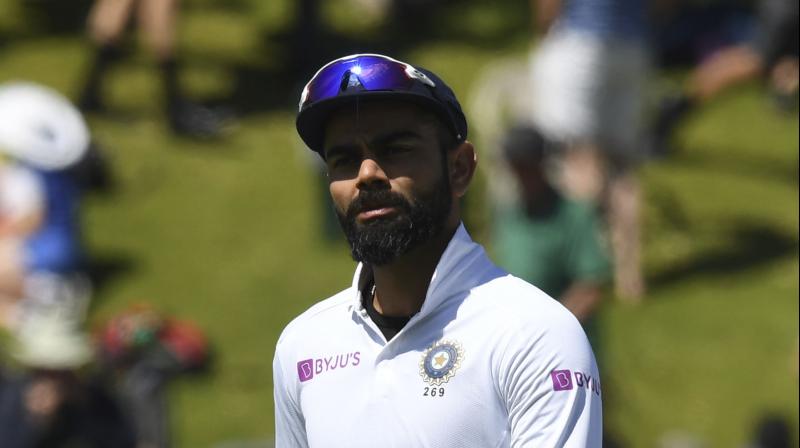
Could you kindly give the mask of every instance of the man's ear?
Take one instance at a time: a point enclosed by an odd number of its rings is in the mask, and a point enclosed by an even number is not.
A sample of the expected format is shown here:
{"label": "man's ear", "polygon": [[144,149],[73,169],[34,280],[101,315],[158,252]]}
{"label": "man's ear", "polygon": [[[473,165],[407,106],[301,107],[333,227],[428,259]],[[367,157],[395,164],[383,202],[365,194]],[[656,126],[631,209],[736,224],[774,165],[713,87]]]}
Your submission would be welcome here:
{"label": "man's ear", "polygon": [[465,194],[474,174],[477,164],[477,155],[473,145],[469,141],[465,141],[456,148],[450,151],[449,158],[449,170],[450,182],[453,193],[459,198]]}

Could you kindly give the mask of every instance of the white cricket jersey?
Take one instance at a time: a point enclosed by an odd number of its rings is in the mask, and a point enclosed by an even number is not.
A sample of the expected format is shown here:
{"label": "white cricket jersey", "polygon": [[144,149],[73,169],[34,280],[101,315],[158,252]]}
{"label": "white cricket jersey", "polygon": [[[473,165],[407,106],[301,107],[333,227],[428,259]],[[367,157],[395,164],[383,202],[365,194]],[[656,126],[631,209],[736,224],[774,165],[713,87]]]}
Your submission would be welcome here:
{"label": "white cricket jersey", "polygon": [[394,338],[387,342],[362,305],[359,287],[369,273],[359,264],[351,287],[309,309],[286,327],[278,341],[273,366],[277,447],[395,447],[399,448],[532,447],[600,447],[602,427],[601,386],[592,350],[579,323],[568,310],[540,290],[498,268],[487,257],[482,247],[473,242],[462,225],[453,237],[436,268],[421,309]]}

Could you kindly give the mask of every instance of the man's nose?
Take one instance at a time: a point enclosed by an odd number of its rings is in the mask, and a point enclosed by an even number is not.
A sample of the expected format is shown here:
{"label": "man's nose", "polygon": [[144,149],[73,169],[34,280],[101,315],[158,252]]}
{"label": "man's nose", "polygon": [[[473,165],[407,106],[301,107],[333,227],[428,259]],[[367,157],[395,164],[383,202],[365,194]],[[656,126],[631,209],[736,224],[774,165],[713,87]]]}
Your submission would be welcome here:
{"label": "man's nose", "polygon": [[374,158],[366,157],[361,162],[358,174],[358,187],[363,189],[366,188],[374,188],[377,186],[388,185],[389,179],[386,173],[378,162]]}

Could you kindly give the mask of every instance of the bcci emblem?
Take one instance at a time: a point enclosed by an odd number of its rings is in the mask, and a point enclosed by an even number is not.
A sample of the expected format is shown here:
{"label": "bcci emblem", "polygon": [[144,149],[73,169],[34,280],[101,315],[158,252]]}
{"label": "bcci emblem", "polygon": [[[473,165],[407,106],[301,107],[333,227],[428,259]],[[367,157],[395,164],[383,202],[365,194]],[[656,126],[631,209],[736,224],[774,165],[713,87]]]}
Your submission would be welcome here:
{"label": "bcci emblem", "polygon": [[424,352],[420,364],[420,374],[425,382],[433,386],[438,386],[449,381],[455,374],[460,365],[463,358],[463,350],[460,344],[454,341],[442,340],[435,343]]}

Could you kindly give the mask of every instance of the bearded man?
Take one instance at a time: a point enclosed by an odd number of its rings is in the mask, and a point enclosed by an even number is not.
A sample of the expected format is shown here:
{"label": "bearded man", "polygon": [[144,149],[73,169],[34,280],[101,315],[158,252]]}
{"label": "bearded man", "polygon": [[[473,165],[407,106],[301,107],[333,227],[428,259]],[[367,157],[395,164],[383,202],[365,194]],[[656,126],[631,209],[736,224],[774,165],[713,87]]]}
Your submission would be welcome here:
{"label": "bearded man", "polygon": [[601,447],[601,383],[592,351],[579,323],[564,307],[537,288],[501,270],[488,259],[482,247],[473,242],[462,224],[459,201],[465,194],[478,164],[474,148],[467,140],[467,122],[453,91],[435,74],[383,55],[359,54],[336,59],[320,69],[304,88],[296,125],[302,140],[325,160],[333,203],[357,264],[352,286],[312,307],[288,325],[279,339],[273,364],[277,447]]}

